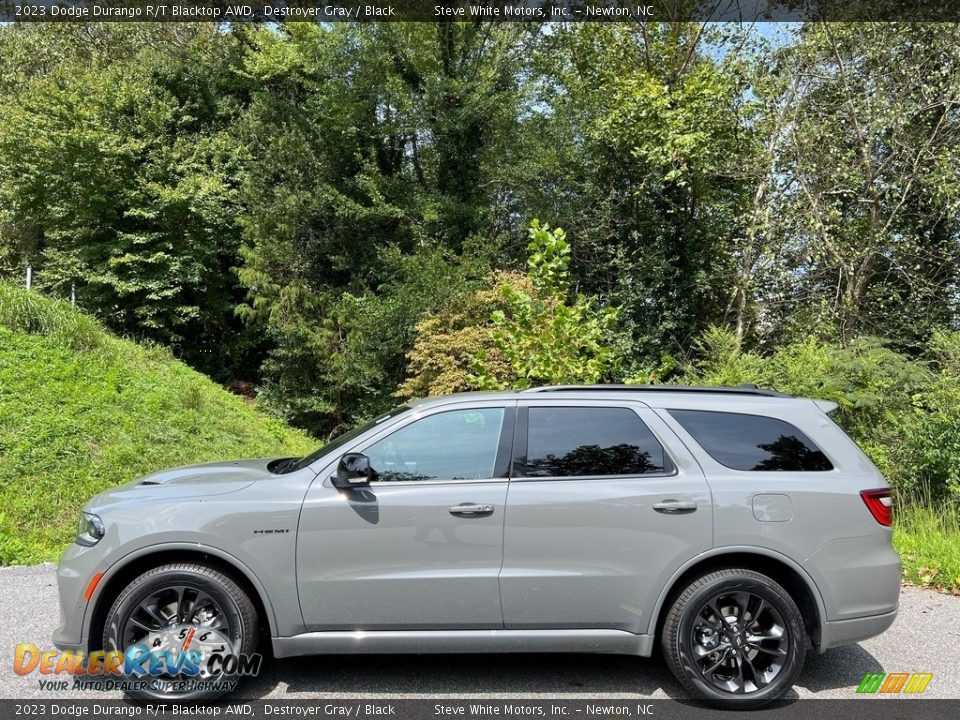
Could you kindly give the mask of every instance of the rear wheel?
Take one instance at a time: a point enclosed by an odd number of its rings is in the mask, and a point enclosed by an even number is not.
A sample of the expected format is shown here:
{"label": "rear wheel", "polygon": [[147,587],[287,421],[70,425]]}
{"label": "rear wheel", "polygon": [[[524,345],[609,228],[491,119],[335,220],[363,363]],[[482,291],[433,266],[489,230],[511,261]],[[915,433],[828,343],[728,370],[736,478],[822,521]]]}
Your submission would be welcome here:
{"label": "rear wheel", "polygon": [[[193,651],[192,658],[201,657],[197,670],[155,677],[147,674],[139,678],[147,688],[128,691],[129,696],[140,699],[161,700],[193,700],[212,699],[224,693],[222,682],[237,679],[210,668],[205,661],[214,653],[229,654],[253,653],[256,649],[257,619],[255,607],[248,596],[229,576],[208,566],[190,563],[173,563],[156,568],[137,577],[120,593],[107,614],[103,640],[104,650],[124,652],[138,644],[158,653],[171,652],[173,657],[183,651]],[[196,680],[203,681],[198,688]]]}
{"label": "rear wheel", "polygon": [[697,697],[722,706],[744,708],[757,707],[779,698],[791,688],[802,668],[806,649],[806,639],[801,613],[788,593],[769,577],[747,569],[725,569],[712,572],[693,581],[676,599],[666,617],[661,641],[665,658],[670,669],[687,690]]}

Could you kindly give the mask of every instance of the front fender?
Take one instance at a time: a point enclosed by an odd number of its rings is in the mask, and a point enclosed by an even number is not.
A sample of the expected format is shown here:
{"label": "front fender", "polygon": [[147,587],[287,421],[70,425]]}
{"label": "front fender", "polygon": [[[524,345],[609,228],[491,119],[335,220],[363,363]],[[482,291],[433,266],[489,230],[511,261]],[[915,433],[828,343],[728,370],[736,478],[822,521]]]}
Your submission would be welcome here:
{"label": "front fender", "polygon": [[[91,503],[87,510],[102,515],[106,533],[95,547],[71,546],[64,554],[58,574],[62,622],[55,635],[58,645],[72,646],[89,639],[93,620],[103,617],[105,596],[117,594],[116,581],[130,572],[148,568],[147,557],[157,556],[159,562],[202,560],[204,554],[233,569],[256,593],[265,612],[264,621],[273,636],[298,634],[304,630],[296,584],[296,544],[299,515],[306,489],[314,476],[309,470],[250,484],[231,493],[208,497],[201,496],[168,498],[149,490],[140,496],[131,493],[118,502],[114,496],[105,503],[102,496]],[[84,596],[90,582],[100,572],[103,576],[88,599]]]}

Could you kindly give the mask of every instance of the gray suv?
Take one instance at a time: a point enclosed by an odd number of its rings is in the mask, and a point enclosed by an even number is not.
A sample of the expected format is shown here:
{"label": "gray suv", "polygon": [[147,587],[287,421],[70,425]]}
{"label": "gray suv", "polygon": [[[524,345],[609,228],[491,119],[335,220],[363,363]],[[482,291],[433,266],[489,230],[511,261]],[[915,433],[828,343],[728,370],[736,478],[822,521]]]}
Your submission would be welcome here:
{"label": "gray suv", "polygon": [[[470,393],[413,402],[343,435],[308,457],[209,464],[160,472],[93,498],[82,515],[77,540],[63,555],[58,573],[61,621],[53,640],[61,650],[122,650],[151,637],[153,647],[168,647],[167,629],[194,626],[205,639],[213,630],[241,654],[270,646],[275,657],[336,653],[585,652],[650,656],[658,645],[672,671],[692,697],[739,707],[757,707],[788,692],[810,650],[821,651],[883,633],[897,616],[901,564],[891,545],[891,496],[887,483],[867,457],[828,416],[836,405],[750,387],[606,386],[543,387],[519,392]],[[133,693],[142,697],[210,697],[210,689],[188,691],[158,683]]]}

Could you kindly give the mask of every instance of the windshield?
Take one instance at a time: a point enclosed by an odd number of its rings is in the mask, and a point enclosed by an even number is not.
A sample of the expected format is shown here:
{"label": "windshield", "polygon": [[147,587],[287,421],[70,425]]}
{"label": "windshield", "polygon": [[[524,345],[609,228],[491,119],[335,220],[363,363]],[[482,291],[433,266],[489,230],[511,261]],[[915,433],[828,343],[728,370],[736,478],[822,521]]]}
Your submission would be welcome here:
{"label": "windshield", "polygon": [[409,406],[400,406],[373,420],[358,426],[337,437],[311,454],[278,467],[275,471],[279,474],[294,472],[305,468],[321,457],[338,449],[369,430],[389,419],[409,410]]}

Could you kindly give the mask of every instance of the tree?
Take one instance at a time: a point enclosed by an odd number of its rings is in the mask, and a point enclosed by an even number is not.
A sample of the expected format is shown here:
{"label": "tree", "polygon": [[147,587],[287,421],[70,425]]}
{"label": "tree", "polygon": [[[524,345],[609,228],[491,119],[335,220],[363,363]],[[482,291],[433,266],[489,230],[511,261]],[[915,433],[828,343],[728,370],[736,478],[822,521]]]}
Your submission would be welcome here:
{"label": "tree", "polygon": [[[405,375],[405,356],[414,343],[416,322],[487,275],[502,244],[495,175],[516,129],[521,91],[518,83],[525,39],[533,32],[517,25],[465,24],[288,25],[278,32],[266,29],[247,31],[243,72],[258,88],[236,132],[250,152],[244,177],[245,229],[244,265],[239,276],[250,294],[240,312],[250,323],[260,323],[276,346],[265,365],[265,398],[293,422],[322,433],[387,404]],[[484,268],[476,271],[476,257],[483,257]]]}
{"label": "tree", "polygon": [[[237,193],[238,149],[228,130],[236,117],[238,91],[222,59],[235,50],[231,39],[208,27],[177,34],[174,28],[146,35],[134,27],[91,32],[101,44],[83,42],[52,25],[46,29],[4,30],[4,44],[16,47],[18,39],[57,59],[48,66],[36,61],[14,77],[9,93],[0,100],[0,120],[6,129],[0,143],[0,262],[19,276],[26,265],[32,265],[37,287],[65,296],[74,284],[79,304],[94,312],[115,330],[177,346],[179,354],[210,373],[238,371],[245,343],[231,310],[240,297],[231,269],[238,261],[240,207]],[[43,40],[67,40],[66,48],[55,48]]]}
{"label": "tree", "polygon": [[530,195],[531,211],[556,218],[572,236],[572,270],[581,287],[621,307],[621,322],[629,335],[635,363],[684,347],[708,324],[720,321],[728,303],[729,282],[734,266],[733,242],[743,235],[744,211],[753,191],[753,178],[744,177],[743,166],[751,166],[755,143],[746,104],[748,87],[735,58],[741,36],[726,37],[724,30],[694,23],[644,23],[639,25],[587,24],[560,29],[550,36],[534,59],[544,109],[530,120],[531,127],[544,135],[541,166],[537,168]]}
{"label": "tree", "polygon": [[774,211],[784,243],[780,262],[793,266],[780,283],[783,310],[805,325],[828,323],[844,343],[863,333],[894,333],[915,347],[921,345],[933,326],[945,322],[951,314],[932,311],[934,306],[949,309],[943,298],[957,280],[958,260],[956,209],[960,93],[960,31],[953,25],[828,24],[805,25],[797,44],[783,52],[784,70],[793,76],[796,92],[778,169],[790,182],[788,193]]}

